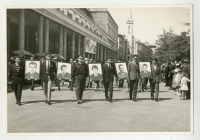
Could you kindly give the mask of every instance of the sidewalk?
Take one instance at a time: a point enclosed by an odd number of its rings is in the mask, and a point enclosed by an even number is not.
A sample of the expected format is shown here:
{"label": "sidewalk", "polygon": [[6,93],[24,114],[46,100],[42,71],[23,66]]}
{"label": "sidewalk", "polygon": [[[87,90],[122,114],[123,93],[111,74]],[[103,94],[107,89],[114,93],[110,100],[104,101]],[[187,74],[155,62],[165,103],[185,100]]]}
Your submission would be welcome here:
{"label": "sidewalk", "polygon": [[160,83],[160,89],[159,102],[153,101],[150,98],[150,91],[149,87],[145,92],[138,92],[137,103],[129,99],[129,93],[127,93],[125,88],[122,89],[114,88],[113,99],[113,103],[105,101],[105,95],[101,88],[97,93],[92,89],[85,89],[83,96],[83,103],[79,105],[76,101],[75,91],[71,91],[66,87],[61,87],[61,91],[55,90],[52,94],[52,105],[50,106],[44,103],[44,95],[41,87],[37,87],[33,92],[29,89],[23,90],[22,97],[22,107],[15,104],[14,92],[7,94],[7,111],[8,115],[7,122],[8,133],[34,133],[57,132],[186,132],[190,131],[190,120],[191,100],[180,100],[179,96],[172,94],[175,92],[167,89],[169,87],[164,87],[164,83]]}

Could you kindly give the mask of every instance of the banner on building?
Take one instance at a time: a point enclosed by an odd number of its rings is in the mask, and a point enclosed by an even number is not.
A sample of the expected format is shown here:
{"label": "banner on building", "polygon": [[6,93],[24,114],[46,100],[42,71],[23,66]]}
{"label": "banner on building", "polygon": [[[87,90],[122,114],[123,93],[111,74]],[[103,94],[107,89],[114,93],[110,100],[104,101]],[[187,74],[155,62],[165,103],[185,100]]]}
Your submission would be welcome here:
{"label": "banner on building", "polygon": [[97,44],[98,43],[94,41],[89,38],[86,37],[86,45],[85,43],[86,48],[86,52],[89,53],[96,54]]}

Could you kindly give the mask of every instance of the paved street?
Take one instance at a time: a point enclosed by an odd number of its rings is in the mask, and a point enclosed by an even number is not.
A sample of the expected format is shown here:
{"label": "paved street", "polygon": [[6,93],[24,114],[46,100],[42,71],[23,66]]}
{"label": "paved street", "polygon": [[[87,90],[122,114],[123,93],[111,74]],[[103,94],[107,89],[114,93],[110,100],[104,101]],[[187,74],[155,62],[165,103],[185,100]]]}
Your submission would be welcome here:
{"label": "paved street", "polygon": [[190,131],[190,112],[191,100],[182,100],[176,95],[174,95],[172,90],[168,91],[168,87],[164,87],[164,83],[160,83],[160,96],[159,102],[157,102],[150,100],[150,92],[149,88],[144,92],[138,93],[138,100],[136,103],[129,99],[129,95],[124,87],[123,89],[114,88],[113,103],[105,101],[105,95],[101,88],[96,92],[92,89],[88,89],[84,92],[83,99],[83,103],[79,105],[76,101],[75,91],[71,91],[66,87],[61,87],[61,91],[55,90],[52,94],[52,105],[50,106],[44,103],[44,97],[43,92],[40,86],[36,86],[35,90],[25,89],[22,94],[22,107],[15,104],[14,92],[7,93],[7,110],[8,116],[7,125],[8,133],[31,133],[54,132],[186,132]]}

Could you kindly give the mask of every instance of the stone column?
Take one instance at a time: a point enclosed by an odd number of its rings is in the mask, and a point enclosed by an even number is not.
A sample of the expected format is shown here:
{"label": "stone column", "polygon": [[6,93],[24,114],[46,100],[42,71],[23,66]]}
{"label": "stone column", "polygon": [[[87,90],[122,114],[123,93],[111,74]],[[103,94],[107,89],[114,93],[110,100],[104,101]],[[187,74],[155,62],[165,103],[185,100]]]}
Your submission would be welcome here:
{"label": "stone column", "polygon": [[45,18],[44,25],[44,51],[45,53],[49,52],[49,18]]}
{"label": "stone column", "polygon": [[26,35],[25,40],[26,38],[25,45],[25,50],[29,51],[29,26],[31,25],[27,25],[26,28],[25,37]]}
{"label": "stone column", "polygon": [[25,49],[25,16],[24,9],[20,9],[18,13],[18,22],[19,20],[18,27],[18,49],[23,50]]}
{"label": "stone column", "polygon": [[101,60],[104,60],[104,47],[105,46],[101,45]]}
{"label": "stone column", "polygon": [[104,47],[104,60],[108,59],[107,58],[107,47]]}
{"label": "stone column", "polygon": [[81,53],[80,51],[81,49],[81,34],[78,34],[78,48],[77,52],[78,50],[78,55],[82,54]]}
{"label": "stone column", "polygon": [[86,37],[84,35],[83,40],[83,47],[82,45],[83,49],[83,58],[85,58],[85,52],[86,46],[85,48],[86,41]]}
{"label": "stone column", "polygon": [[38,49],[39,51],[37,52],[43,52],[43,16],[41,15],[39,15],[38,29]]}
{"label": "stone column", "polygon": [[59,25],[59,54],[62,55],[63,55],[63,25]]}
{"label": "stone column", "polygon": [[63,38],[63,44],[64,48],[63,55],[66,59],[67,57],[67,30],[65,26],[64,28],[64,32],[63,36],[64,40]]}
{"label": "stone column", "polygon": [[72,47],[72,58],[76,57],[75,56],[75,31],[72,31],[72,39],[71,37],[72,41],[71,39]]}

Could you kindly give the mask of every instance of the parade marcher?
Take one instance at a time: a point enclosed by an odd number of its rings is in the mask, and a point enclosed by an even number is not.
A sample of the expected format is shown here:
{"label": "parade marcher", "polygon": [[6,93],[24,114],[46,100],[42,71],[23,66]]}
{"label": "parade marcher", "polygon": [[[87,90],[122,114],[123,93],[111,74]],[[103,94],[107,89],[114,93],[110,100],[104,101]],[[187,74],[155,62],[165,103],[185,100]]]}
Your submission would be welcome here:
{"label": "parade marcher", "polygon": [[180,85],[180,89],[182,93],[182,98],[180,99],[187,99],[187,97],[188,93],[187,93],[189,89],[188,88],[188,83],[191,81],[187,78],[188,76],[184,71],[182,74],[182,77]]}
{"label": "parade marcher", "polygon": [[[130,91],[129,93],[130,99],[133,99],[133,101],[136,101],[137,94],[138,82],[139,78],[140,80],[139,71],[139,67],[137,63],[138,63],[137,60],[138,62],[138,57],[137,55],[133,55],[132,62],[131,61],[128,65],[128,71],[130,83]],[[132,96],[133,94],[133,98]]]}
{"label": "parade marcher", "polygon": [[172,72],[175,68],[175,66],[173,60],[171,60],[171,64],[170,64],[168,76],[169,80],[169,86],[170,86],[169,90],[173,90],[172,86],[173,76],[173,72]]}
{"label": "parade marcher", "polygon": [[[185,60],[184,58],[183,64],[183,68],[182,72],[185,72],[187,74],[187,78],[190,79],[190,67],[189,60],[187,57]],[[188,81],[187,85],[188,87],[187,94],[187,99],[190,99],[190,83]]]}
{"label": "parade marcher", "polygon": [[[103,75],[103,79],[105,90],[105,97],[107,101],[112,102],[113,94],[113,87],[114,75],[116,79],[118,79],[115,67],[112,67],[114,66],[110,63],[112,63],[112,58],[110,57],[108,57],[106,63],[103,65],[102,70]],[[109,97],[108,94],[108,88],[109,90]]]}
{"label": "parade marcher", "polygon": [[50,105],[51,105],[51,92],[52,84],[55,78],[56,68],[55,64],[52,60],[51,62],[52,58],[52,57],[50,53],[46,53],[45,55],[46,57],[46,61],[45,59],[41,66],[41,80],[43,84],[43,89],[46,101],[44,102],[47,103]]}
{"label": "parade marcher", "polygon": [[72,75],[72,76],[75,80],[76,90],[76,94],[77,102],[78,104],[82,103],[82,100],[84,88],[86,80],[86,77],[88,77],[88,66],[84,63],[83,58],[80,54],[78,58],[78,63],[77,63],[73,66]]}
{"label": "parade marcher", "polygon": [[[129,81],[127,77],[125,84],[126,82],[126,91],[129,92],[130,90],[129,91],[130,85],[130,79]],[[129,58],[128,63],[127,61],[126,65],[128,68],[128,64],[133,61]]]}
{"label": "parade marcher", "polygon": [[57,85],[59,91],[60,89],[60,84],[62,79],[59,79],[57,76],[57,72],[59,68],[58,67],[59,58],[55,57],[54,59],[53,57],[53,60],[55,64],[56,68],[55,72],[54,85],[53,83],[54,87]]}
{"label": "parade marcher", "polygon": [[161,75],[161,70],[157,63],[158,59],[157,61],[157,58],[153,58],[152,60],[152,64],[151,68],[152,72],[152,77],[150,81],[151,81],[151,98],[153,101],[155,97],[155,101],[158,101],[159,91],[159,86]]}
{"label": "parade marcher", "polygon": [[12,84],[14,89],[16,101],[16,104],[21,105],[22,88],[22,86],[24,78],[24,67],[20,64],[21,58],[17,56],[15,59],[15,63],[10,66],[10,70],[9,74],[10,72],[9,80],[9,84]]}

